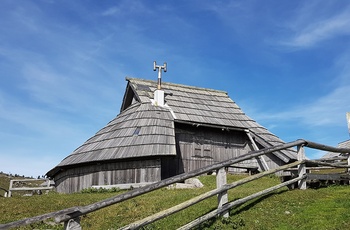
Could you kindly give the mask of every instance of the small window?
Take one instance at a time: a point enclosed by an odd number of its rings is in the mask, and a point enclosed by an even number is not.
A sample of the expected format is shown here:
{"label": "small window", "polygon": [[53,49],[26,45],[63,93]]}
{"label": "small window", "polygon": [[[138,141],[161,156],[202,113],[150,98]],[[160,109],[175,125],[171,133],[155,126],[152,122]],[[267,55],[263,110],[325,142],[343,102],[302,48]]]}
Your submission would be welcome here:
{"label": "small window", "polygon": [[141,128],[142,127],[137,127],[134,132],[133,134],[134,136],[139,135]]}

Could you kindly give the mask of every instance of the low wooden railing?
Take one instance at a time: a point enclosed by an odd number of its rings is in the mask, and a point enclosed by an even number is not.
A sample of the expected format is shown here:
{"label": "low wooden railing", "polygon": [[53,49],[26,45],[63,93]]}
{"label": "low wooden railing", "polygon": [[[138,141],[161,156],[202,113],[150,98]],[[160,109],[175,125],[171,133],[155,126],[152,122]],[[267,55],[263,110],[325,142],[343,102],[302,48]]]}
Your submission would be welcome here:
{"label": "low wooden railing", "polygon": [[[48,179],[12,179],[14,180],[10,180],[10,184],[7,197],[11,197],[12,196],[12,192],[17,191],[37,191],[48,190],[52,190],[55,188],[52,186],[50,186],[50,180]],[[16,187],[14,186],[15,182],[25,183],[28,182],[34,182],[36,181],[41,181],[43,182],[45,186],[36,186],[30,187],[26,186],[22,187]]]}
{"label": "low wooden railing", "polygon": [[[81,229],[80,222],[80,216],[87,214],[106,207],[115,204],[175,183],[200,175],[213,171],[217,171],[217,188],[173,207],[123,227],[122,229],[136,229],[177,212],[197,203],[214,195],[218,195],[218,208],[211,212],[187,224],[179,229],[188,229],[218,215],[228,216],[228,210],[235,206],[283,187],[297,182],[300,189],[306,189],[306,162],[312,162],[305,159],[304,147],[308,147],[321,150],[343,153],[350,153],[350,149],[332,147],[304,140],[298,140],[292,142],[267,148],[261,150],[253,151],[245,155],[237,157],[221,162],[217,163],[186,173],[175,176],[146,186],[138,189],[132,190],[122,194],[85,206],[74,207],[29,218],[5,224],[0,224],[0,229],[5,229],[29,224],[45,220],[50,218],[54,218],[56,222],[65,222],[65,229]],[[298,161],[292,163],[278,168],[260,173],[230,184],[226,184],[226,174],[225,167],[253,158],[276,151],[287,149],[293,147],[297,147],[297,155]],[[264,176],[297,166],[297,177],[285,182],[238,200],[228,203],[228,190],[248,182],[255,180]],[[321,163],[334,167],[342,167],[349,168],[348,164],[340,166],[336,164],[326,163]]]}

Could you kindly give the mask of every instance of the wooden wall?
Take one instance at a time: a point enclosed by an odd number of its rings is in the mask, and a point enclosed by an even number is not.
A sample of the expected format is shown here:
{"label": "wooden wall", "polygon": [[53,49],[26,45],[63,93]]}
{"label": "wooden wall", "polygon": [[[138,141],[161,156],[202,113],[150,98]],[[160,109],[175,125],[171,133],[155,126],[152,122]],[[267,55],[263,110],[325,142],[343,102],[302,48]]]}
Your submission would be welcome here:
{"label": "wooden wall", "polygon": [[88,188],[94,185],[108,185],[128,183],[153,182],[159,181],[161,178],[161,163],[160,159],[152,159],[150,160],[140,160],[108,163],[108,162],[98,164],[81,166],[67,169],[57,174],[54,178],[57,192],[62,193],[70,193],[77,192],[85,188]]}
{"label": "wooden wall", "polygon": [[[250,141],[247,135],[244,131],[238,131],[204,127],[198,127],[181,124],[177,124],[175,130],[176,130],[175,137],[176,135],[177,154],[178,154],[176,162],[178,165],[177,172],[188,172],[213,163],[222,161],[242,155],[254,150]],[[264,158],[271,169],[283,164],[283,162],[272,154],[270,154]],[[261,171],[261,165],[257,159],[251,159],[237,164],[241,166],[258,167]],[[240,169],[229,169],[232,171],[237,172],[241,172],[246,170]],[[260,146],[258,147],[262,148],[264,147]]]}

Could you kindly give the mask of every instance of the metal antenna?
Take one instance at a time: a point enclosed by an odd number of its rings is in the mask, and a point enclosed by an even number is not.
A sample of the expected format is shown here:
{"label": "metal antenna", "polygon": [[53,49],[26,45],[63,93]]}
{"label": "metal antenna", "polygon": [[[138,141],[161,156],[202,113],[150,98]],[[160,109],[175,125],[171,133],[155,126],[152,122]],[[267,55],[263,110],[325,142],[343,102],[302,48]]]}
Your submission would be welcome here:
{"label": "metal antenna", "polygon": [[156,61],[154,61],[153,69],[155,72],[157,68],[158,70],[158,80],[157,89],[160,90],[161,88],[161,80],[162,70],[163,68],[164,72],[167,72],[167,64],[168,63],[164,62],[163,66],[156,65]]}
{"label": "metal antenna", "polygon": [[346,114],[348,127],[349,135],[350,137],[350,112],[347,112]]}

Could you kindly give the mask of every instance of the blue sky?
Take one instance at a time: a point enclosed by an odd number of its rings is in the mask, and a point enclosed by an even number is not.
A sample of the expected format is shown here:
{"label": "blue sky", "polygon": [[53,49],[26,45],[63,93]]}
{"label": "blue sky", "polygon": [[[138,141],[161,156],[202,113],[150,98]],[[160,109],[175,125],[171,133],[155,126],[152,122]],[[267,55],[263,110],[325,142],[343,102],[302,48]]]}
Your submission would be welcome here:
{"label": "blue sky", "polygon": [[[125,76],[156,80],[158,74],[153,71],[153,61],[168,63],[168,72],[162,75],[164,81],[227,91],[229,95],[242,109],[245,113],[287,142],[301,138],[333,146],[349,138],[345,112],[350,111],[350,1],[257,1],[237,1],[185,0],[171,1],[108,1],[2,0],[0,4],[0,67],[1,73],[0,96],[0,171],[35,177],[44,174],[116,116],[119,112],[126,84]],[[306,153],[311,159],[325,154],[307,149]]]}

